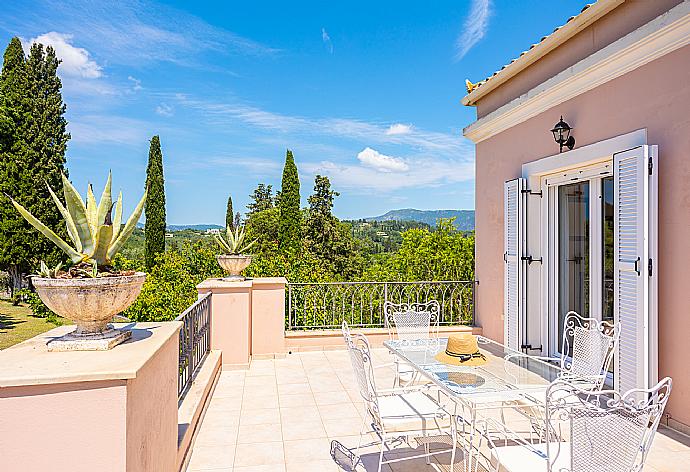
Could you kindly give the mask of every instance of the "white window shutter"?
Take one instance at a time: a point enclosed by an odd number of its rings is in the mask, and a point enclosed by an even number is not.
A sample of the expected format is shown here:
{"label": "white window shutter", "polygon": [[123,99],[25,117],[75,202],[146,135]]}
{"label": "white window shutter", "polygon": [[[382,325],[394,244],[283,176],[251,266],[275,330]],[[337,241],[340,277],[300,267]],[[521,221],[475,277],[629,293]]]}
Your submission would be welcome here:
{"label": "white window shutter", "polygon": [[649,388],[655,384],[657,375],[656,328],[656,213],[656,146],[641,146],[630,150],[614,154],[614,199],[615,205],[614,230],[614,317],[621,326],[621,335],[616,355],[615,388],[623,393],[634,388]]}
{"label": "white window shutter", "polygon": [[504,273],[504,344],[511,349],[519,350],[521,346],[520,322],[525,305],[523,298],[524,294],[525,277],[524,264],[522,260],[525,244],[525,213],[524,190],[526,186],[526,180],[522,178],[507,181],[504,185],[504,260],[505,264]]}

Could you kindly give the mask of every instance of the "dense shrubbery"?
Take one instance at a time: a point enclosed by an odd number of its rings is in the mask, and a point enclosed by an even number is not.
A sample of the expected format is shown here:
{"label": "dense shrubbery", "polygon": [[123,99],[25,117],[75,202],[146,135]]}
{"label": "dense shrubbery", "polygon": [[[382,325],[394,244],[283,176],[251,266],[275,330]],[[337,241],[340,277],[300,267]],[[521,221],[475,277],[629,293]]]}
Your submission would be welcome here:
{"label": "dense shrubbery", "polygon": [[28,289],[21,289],[15,293],[13,300],[13,304],[17,304],[20,302],[26,303],[32,311],[34,316],[41,318],[45,318],[48,321],[56,325],[62,325],[62,319],[49,309],[42,301],[36,292],[34,292]]}
{"label": "dense shrubbery", "polygon": [[[179,248],[172,248],[157,256],[154,267],[150,270],[141,293],[136,302],[125,311],[124,316],[134,321],[161,321],[173,319],[193,303],[197,297],[196,285],[207,278],[220,276],[222,272],[215,259],[216,250],[208,240],[194,243],[185,243]],[[118,256],[115,261],[116,266],[123,269],[144,270],[144,260],[131,260]]]}

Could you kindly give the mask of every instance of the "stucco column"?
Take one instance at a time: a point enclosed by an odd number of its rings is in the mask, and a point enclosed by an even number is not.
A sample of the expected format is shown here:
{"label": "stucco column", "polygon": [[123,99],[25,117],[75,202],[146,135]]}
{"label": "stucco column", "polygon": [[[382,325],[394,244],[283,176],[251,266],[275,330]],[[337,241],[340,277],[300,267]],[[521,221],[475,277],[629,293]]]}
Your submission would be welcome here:
{"label": "stucco column", "polygon": [[252,356],[268,356],[285,352],[285,291],[286,279],[282,277],[276,278],[261,278],[253,279],[251,329],[252,335],[251,352]]}
{"label": "stucco column", "polygon": [[211,292],[211,349],[222,351],[222,363],[225,369],[248,367],[252,356],[268,356],[285,352],[285,292],[286,278],[254,278],[240,282],[228,281],[216,278],[206,280],[196,287],[200,296]]}
{"label": "stucco column", "polygon": [[206,280],[198,285],[199,296],[211,292],[211,349],[221,351],[223,368],[245,367],[249,365],[251,350],[251,335],[252,281],[248,280],[240,282],[228,281],[216,278]]}
{"label": "stucco column", "polygon": [[47,352],[46,341],[72,330],[72,326],[60,327],[0,352],[0,443],[2,447],[0,469],[9,472],[67,471],[72,472],[168,472],[175,469],[177,452],[177,386],[180,322],[134,323],[131,340],[108,351]]}

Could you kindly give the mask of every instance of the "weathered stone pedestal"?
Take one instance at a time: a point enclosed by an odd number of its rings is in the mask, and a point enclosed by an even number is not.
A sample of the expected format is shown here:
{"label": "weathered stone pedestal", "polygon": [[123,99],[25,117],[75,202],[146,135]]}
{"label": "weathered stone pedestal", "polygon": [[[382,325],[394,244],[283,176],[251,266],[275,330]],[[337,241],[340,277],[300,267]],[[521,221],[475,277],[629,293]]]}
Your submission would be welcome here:
{"label": "weathered stone pedestal", "polygon": [[0,469],[4,472],[94,472],[168,472],[176,470],[178,426],[177,416],[178,410],[177,388],[180,322],[128,324],[132,338],[108,351],[81,351],[49,352],[46,343],[71,331],[73,326],[60,327],[0,352]]}
{"label": "weathered stone pedestal", "polygon": [[76,351],[104,351],[109,350],[131,338],[132,332],[128,329],[116,329],[113,328],[100,334],[88,336],[80,335],[76,335],[72,333],[68,333],[58,338],[49,340],[46,345],[49,352]]}

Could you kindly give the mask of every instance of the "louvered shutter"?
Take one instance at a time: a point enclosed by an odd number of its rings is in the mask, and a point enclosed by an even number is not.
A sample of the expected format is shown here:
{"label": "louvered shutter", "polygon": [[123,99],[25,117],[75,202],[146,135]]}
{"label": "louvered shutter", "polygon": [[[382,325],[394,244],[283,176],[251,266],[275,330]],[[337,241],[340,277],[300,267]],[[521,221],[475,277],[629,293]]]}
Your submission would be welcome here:
{"label": "louvered shutter", "polygon": [[616,355],[615,388],[622,392],[635,388],[648,388],[656,384],[656,299],[655,294],[656,274],[656,172],[655,165],[656,147],[642,146],[623,152],[614,154],[614,199],[615,205],[614,228],[614,317],[621,326],[620,339]]}
{"label": "louvered shutter", "polygon": [[523,256],[525,228],[525,214],[524,195],[522,191],[526,188],[525,179],[519,178],[505,182],[504,189],[504,314],[504,343],[507,347],[517,350],[521,348],[520,322],[524,308],[524,264],[521,258]]}

